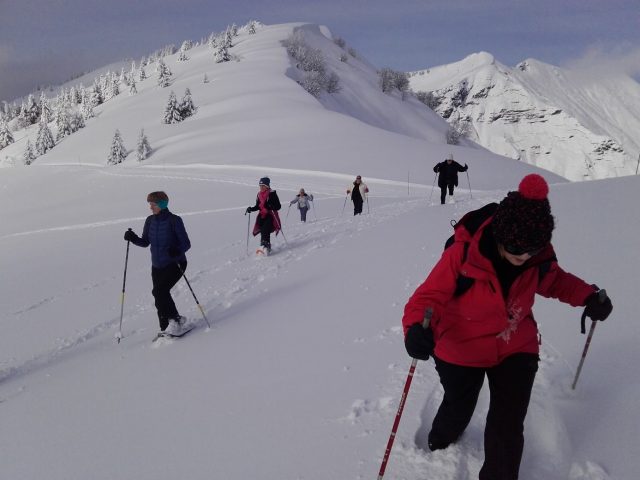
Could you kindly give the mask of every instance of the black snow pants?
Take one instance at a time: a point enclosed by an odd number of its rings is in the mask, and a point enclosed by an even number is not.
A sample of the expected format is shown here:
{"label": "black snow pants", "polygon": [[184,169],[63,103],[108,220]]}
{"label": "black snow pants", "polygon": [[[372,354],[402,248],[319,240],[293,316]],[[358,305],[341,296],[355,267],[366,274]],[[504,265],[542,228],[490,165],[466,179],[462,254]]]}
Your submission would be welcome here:
{"label": "black snow pants", "polygon": [[538,355],[526,353],[518,353],[508,357],[496,366],[488,368],[465,367],[448,363],[434,357],[438,374],[444,390],[444,397],[433,422],[432,429],[429,435],[429,445],[432,450],[443,448],[457,440],[471,420],[485,376],[488,378],[490,399],[484,435],[485,460],[479,474],[479,480],[517,480],[524,444],[524,424],[534,380],[538,367]]}
{"label": "black snow pants", "polygon": [[454,192],[454,184],[451,184],[453,183],[440,187],[441,189],[441,195],[440,200],[441,198],[441,204],[445,204],[445,199],[447,191],[447,187],[450,195],[452,196]]}
{"label": "black snow pants", "polygon": [[270,235],[273,228],[273,220],[274,222],[273,215],[269,214],[264,218],[260,215],[258,215],[258,224],[260,228],[261,240],[261,246],[271,248],[270,239]]}
{"label": "black snow pants", "polygon": [[154,297],[159,320],[160,330],[165,330],[170,320],[179,317],[176,307],[171,295],[170,290],[180,279],[182,275],[180,268],[185,272],[187,265],[187,261],[181,261],[179,269],[177,263],[161,268],[152,267],[152,278],[153,288],[152,293]]}

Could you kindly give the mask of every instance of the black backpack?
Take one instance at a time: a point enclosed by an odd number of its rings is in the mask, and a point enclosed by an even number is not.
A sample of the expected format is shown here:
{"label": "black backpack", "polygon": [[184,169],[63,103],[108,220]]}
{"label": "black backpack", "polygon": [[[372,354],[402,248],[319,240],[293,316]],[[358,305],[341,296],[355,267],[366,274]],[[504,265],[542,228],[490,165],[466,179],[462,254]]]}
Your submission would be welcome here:
{"label": "black backpack", "polygon": [[[495,214],[498,207],[498,203],[490,203],[479,209],[466,213],[459,221],[451,220],[451,224],[454,230],[463,225],[472,237],[485,221]],[[472,287],[475,279],[461,275],[460,274],[456,280],[456,288],[454,292],[454,297],[461,296]],[[540,282],[549,270],[555,257],[543,262],[538,265],[539,273],[538,281]],[[449,248],[455,241],[455,232],[446,240],[443,251]],[[469,243],[465,241],[463,253],[462,264],[466,261]]]}

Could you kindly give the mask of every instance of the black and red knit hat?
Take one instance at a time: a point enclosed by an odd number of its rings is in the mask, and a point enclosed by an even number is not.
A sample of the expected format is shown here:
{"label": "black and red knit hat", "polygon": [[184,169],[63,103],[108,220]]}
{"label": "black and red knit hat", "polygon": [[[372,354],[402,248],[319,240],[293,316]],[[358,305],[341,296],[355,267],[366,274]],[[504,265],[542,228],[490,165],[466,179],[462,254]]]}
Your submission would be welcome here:
{"label": "black and red knit hat", "polygon": [[519,185],[518,191],[511,192],[501,201],[492,221],[493,233],[496,241],[512,252],[529,252],[545,247],[551,240],[554,224],[554,220],[547,197],[549,190],[548,184],[542,176],[535,174],[531,174],[524,177]]}

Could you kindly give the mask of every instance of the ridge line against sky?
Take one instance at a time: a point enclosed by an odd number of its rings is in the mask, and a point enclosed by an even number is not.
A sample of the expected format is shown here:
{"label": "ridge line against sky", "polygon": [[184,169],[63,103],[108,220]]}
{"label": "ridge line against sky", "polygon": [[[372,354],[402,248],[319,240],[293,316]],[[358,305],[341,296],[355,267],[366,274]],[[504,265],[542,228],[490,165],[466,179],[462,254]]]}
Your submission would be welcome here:
{"label": "ridge line against sky", "polygon": [[179,47],[183,40],[198,40],[233,23],[241,25],[254,18],[268,25],[301,21],[326,25],[376,66],[406,71],[418,70],[458,61],[475,52],[487,51],[502,63],[512,66],[528,57],[559,66],[597,67],[601,65],[609,71],[622,71],[638,78],[640,74],[640,7],[637,0],[540,0],[536,2],[516,0],[399,0],[392,2],[381,0],[327,0],[320,2],[285,0],[272,1],[190,0],[180,2],[165,0],[114,0],[107,2],[96,0],[0,0],[0,100],[10,101],[44,86],[60,84],[79,74],[120,60],[131,59],[137,60],[171,43]]}

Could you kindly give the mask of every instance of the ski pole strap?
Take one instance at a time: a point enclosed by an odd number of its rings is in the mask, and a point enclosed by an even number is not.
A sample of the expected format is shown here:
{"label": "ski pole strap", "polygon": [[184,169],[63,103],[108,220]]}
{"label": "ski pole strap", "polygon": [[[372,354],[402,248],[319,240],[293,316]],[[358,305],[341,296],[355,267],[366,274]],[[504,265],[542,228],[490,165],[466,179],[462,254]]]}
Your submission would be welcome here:
{"label": "ski pole strap", "polygon": [[[597,291],[597,296],[599,303],[604,303],[607,297],[606,291],[605,289],[601,289]],[[584,334],[586,333],[585,321],[586,319],[586,307],[585,310],[582,315],[581,318],[581,333]]]}
{"label": "ski pole strap", "polygon": [[425,330],[429,327],[430,323],[433,313],[433,309],[432,307],[428,307],[425,311],[425,312],[422,325]]}

